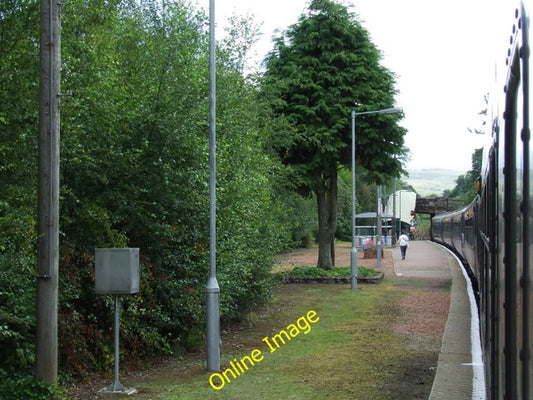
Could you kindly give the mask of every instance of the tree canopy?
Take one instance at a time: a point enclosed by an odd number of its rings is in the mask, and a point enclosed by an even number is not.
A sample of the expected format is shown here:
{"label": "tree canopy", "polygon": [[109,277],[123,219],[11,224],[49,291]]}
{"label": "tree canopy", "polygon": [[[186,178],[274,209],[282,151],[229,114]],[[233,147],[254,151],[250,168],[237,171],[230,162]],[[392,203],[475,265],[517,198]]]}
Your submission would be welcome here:
{"label": "tree canopy", "polygon": [[[302,185],[312,190],[318,189],[322,181],[316,182],[313,178],[321,173],[326,165],[350,164],[351,135],[350,112],[358,104],[362,104],[358,111],[373,110],[394,107],[394,75],[380,64],[381,55],[371,41],[368,33],[353,14],[344,7],[330,0],[313,0],[310,5],[308,12],[300,17],[300,21],[275,40],[275,47],[266,60],[267,71],[264,85],[265,91],[270,97],[274,112],[284,117],[291,129],[278,131],[274,141],[284,161],[292,166],[293,172],[303,178]],[[397,124],[399,116],[374,116],[358,117],[356,138],[357,148],[357,160],[370,172],[370,178],[382,184],[390,177],[399,177],[402,171],[400,159],[405,154],[403,149],[405,129]]]}
{"label": "tree canopy", "polygon": [[[319,266],[330,269],[334,258],[327,255],[332,249],[327,243],[332,241],[336,228],[337,171],[342,165],[349,166],[351,159],[351,112],[357,104],[363,104],[362,110],[375,110],[394,107],[394,75],[380,64],[380,53],[372,43],[369,35],[354,15],[345,7],[329,0],[313,0],[298,22],[275,40],[275,47],[266,60],[266,71],[263,87],[265,95],[270,101],[274,114],[281,122],[272,140],[283,162],[288,165],[291,176],[299,190],[305,194],[313,193],[317,196],[319,219]],[[358,118],[356,136],[357,160],[368,172],[369,178],[377,183],[383,183],[393,177],[399,177],[402,171],[401,160],[404,155],[404,139],[405,129],[398,125],[399,116],[383,115],[368,115]]]}
{"label": "tree canopy", "polygon": [[453,189],[444,191],[443,196],[459,200],[465,205],[469,204],[475,197],[477,193],[477,188],[476,181],[480,178],[481,174],[483,150],[484,149],[480,148],[475,150],[472,156],[472,168],[465,174],[459,176],[456,180],[456,185]]}

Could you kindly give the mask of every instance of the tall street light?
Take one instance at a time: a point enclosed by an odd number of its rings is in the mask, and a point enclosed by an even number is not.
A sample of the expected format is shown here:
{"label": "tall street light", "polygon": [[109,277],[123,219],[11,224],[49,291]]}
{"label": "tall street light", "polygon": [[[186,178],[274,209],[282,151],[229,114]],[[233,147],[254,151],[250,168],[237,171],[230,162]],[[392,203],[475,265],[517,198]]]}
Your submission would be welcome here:
{"label": "tall street light", "polygon": [[209,182],[210,202],[209,212],[210,238],[209,252],[210,256],[210,271],[208,281],[206,287],[206,330],[207,352],[207,366],[208,370],[217,372],[220,371],[220,288],[216,276],[216,71],[215,48],[215,0],[210,0],[209,7],[209,148],[210,178]]}
{"label": "tall street light", "polygon": [[355,161],[356,147],[355,143],[356,123],[356,115],[379,114],[392,114],[403,113],[402,108],[388,108],[384,109],[371,111],[357,112],[354,110],[351,111],[352,135],[352,209],[352,246],[350,254],[351,276],[351,289],[357,289],[357,258],[356,235],[356,230],[355,226],[356,220],[356,186]]}

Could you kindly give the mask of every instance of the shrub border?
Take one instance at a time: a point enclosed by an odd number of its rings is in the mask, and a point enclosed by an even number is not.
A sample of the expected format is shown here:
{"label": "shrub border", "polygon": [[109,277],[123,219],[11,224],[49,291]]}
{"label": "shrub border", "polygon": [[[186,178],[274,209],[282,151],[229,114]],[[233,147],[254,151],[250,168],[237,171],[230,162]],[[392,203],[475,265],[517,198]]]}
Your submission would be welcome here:
{"label": "shrub border", "polygon": [[[350,277],[305,277],[283,276],[277,276],[281,283],[316,283],[339,284],[344,284],[352,282]],[[358,277],[357,280],[358,283],[374,284],[380,284],[384,276],[384,272],[382,272],[378,275],[367,277]]]}

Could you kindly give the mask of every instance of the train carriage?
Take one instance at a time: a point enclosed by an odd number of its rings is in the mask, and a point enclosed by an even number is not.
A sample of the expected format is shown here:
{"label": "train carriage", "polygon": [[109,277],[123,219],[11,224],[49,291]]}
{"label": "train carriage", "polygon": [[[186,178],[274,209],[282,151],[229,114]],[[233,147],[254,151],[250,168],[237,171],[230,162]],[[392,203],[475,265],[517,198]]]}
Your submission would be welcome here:
{"label": "train carriage", "polygon": [[472,204],[464,209],[434,217],[432,221],[432,239],[451,248],[466,262],[479,292],[478,301],[484,364],[486,373],[487,397],[491,399],[520,399],[527,400],[533,398],[533,373],[531,341],[533,336],[533,298],[531,294],[531,276],[530,267],[533,254],[532,237],[532,177],[530,159],[530,117],[531,113],[530,92],[530,19],[528,13],[533,13],[533,1],[521,2],[515,11],[506,57],[504,81],[499,83],[499,88],[491,97],[491,142],[484,151],[483,170],[477,197]]}

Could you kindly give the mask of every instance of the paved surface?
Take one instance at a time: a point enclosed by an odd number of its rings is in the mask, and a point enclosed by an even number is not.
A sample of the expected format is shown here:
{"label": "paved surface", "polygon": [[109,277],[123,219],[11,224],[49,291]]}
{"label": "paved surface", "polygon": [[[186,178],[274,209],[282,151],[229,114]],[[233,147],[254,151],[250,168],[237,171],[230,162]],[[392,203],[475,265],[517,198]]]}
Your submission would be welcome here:
{"label": "paved surface", "polygon": [[[431,241],[412,241],[407,251],[406,259],[402,261],[399,248],[393,250],[394,272],[399,276],[427,278],[451,278],[452,282],[450,306],[448,317],[443,336],[436,374],[429,400],[485,399],[483,392],[476,383],[480,383],[480,370],[482,376],[482,367],[476,354],[472,356],[472,342],[477,340],[470,335],[472,330],[471,319],[471,307],[467,289],[467,283],[457,259],[445,249]],[[475,332],[478,327],[474,327]]]}
{"label": "paved surface", "polygon": [[394,269],[396,275],[410,277],[448,279],[452,278],[451,272],[450,263],[456,263],[455,259],[441,247],[429,241],[411,241],[406,254],[406,259],[402,261],[399,247],[393,250],[392,255],[393,255]]}

